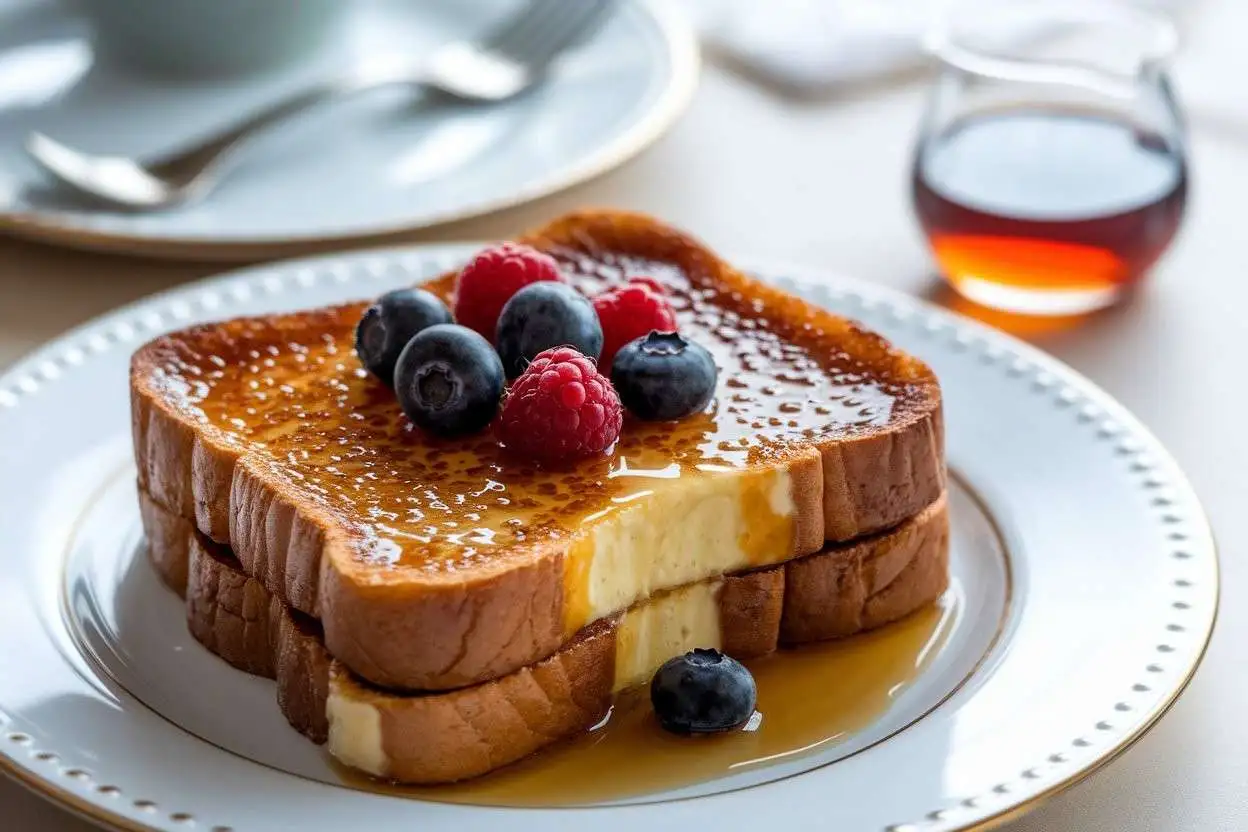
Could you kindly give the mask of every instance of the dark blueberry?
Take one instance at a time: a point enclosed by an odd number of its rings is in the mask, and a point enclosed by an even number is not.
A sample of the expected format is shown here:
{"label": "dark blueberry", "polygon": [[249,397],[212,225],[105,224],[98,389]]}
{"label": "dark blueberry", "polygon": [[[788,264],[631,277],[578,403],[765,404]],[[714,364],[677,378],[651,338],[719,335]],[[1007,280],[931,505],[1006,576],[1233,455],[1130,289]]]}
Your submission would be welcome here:
{"label": "dark blueberry", "polygon": [[396,290],[384,295],[365,311],[356,329],[356,351],[364,367],[386,383],[391,384],[399,355],[414,335],[432,325],[452,323],[452,317],[448,308],[441,300],[428,291],[413,288]]}
{"label": "dark blueberry", "polygon": [[662,421],[680,419],[704,409],[715,392],[717,370],[712,356],[706,349],[676,333],[653,332],[630,342],[618,351],[611,367],[611,379],[624,406],[635,416],[644,420]]}
{"label": "dark blueberry", "polygon": [[521,375],[533,358],[546,349],[567,345],[595,360],[599,357],[603,343],[603,332],[592,303],[570,286],[552,281],[541,281],[524,287],[509,299],[500,313],[496,333],[496,344],[508,378],[513,379]]}
{"label": "dark blueberry", "polygon": [[742,664],[714,649],[696,649],[691,652],[667,661],[654,676],[651,686],[651,700],[655,713],[663,729],[680,734],[718,732],[730,730],[746,723],[754,713],[757,699],[756,685],[752,675]]}
{"label": "dark blueberry", "polygon": [[413,423],[429,432],[443,436],[456,436],[476,432],[487,426],[497,413],[504,388],[504,380],[501,362],[489,342],[473,330],[454,324],[438,324],[422,330],[404,348],[397,362],[393,381],[398,400],[404,412]]}

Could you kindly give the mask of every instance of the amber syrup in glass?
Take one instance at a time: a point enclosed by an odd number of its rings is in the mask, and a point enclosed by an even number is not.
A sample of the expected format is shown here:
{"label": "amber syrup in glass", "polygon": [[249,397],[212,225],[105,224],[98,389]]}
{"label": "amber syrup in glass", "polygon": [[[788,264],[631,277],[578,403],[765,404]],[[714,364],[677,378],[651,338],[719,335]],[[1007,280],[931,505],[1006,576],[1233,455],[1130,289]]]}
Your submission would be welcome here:
{"label": "amber syrup in glass", "polygon": [[962,118],[928,139],[917,154],[912,185],[916,212],[944,276],[965,296],[990,306],[1026,313],[1075,314],[1110,304],[1135,284],[1164,252],[1178,231],[1186,200],[1188,175],[1183,148],[1166,136],[1111,116],[1081,111],[1027,108],[996,111]]}

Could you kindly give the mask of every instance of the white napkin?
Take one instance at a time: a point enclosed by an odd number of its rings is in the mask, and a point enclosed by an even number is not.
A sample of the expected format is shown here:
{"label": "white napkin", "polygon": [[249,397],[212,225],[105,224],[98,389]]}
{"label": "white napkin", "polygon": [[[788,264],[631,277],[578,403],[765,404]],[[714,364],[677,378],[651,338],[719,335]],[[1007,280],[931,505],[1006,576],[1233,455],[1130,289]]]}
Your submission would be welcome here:
{"label": "white napkin", "polygon": [[[850,83],[902,73],[923,67],[929,61],[922,48],[922,38],[951,0],[684,0],[708,45],[767,80],[798,92],[810,93]],[[987,30],[974,33],[978,42],[1004,45],[1038,35],[1037,31]],[[1139,5],[1167,10],[1177,5],[1177,0],[1137,0]]]}

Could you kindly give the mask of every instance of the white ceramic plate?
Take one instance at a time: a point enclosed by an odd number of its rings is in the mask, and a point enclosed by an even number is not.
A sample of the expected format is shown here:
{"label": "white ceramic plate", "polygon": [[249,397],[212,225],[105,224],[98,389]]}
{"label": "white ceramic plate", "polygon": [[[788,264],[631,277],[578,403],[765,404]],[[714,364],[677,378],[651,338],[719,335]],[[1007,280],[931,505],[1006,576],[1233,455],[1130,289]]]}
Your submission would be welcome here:
{"label": "white ceramic plate", "polygon": [[418,55],[448,40],[472,36],[517,5],[517,0],[362,0],[352,4],[342,31],[331,46],[298,65],[244,83],[164,82],[94,65],[77,21],[42,0],[0,0],[0,228],[65,244],[172,256],[251,257],[334,241],[376,237],[494,211],[563,189],[618,165],[657,138],[685,108],[696,85],[698,59],[695,38],[666,3],[627,0],[593,39],[567,54],[544,86],[509,103],[486,107],[414,104],[409,94],[391,91],[315,111],[256,139],[217,191],[202,203],[155,213],[132,213],[96,208],[50,186],[20,149],[27,132],[36,128],[81,149],[150,158],[214,132],[249,110],[351,64],[388,54]]}
{"label": "white ceramic plate", "polygon": [[186,635],[180,603],[158,583],[141,555],[129,439],[127,367],[131,349],[155,333],[201,320],[298,308],[366,296],[443,271],[470,253],[465,247],[433,247],[327,257],[249,270],[166,293],[93,322],[45,348],[0,379],[0,767],[55,800],[112,826],[143,829],[301,830],[510,828],[518,830],[837,829],[843,832],[902,832],[986,828],[1098,768],[1147,730],[1177,697],[1196,668],[1213,627],[1218,595],[1217,562],[1209,529],[1190,486],[1162,448],[1123,408],[1067,367],[997,332],[886,290],[797,270],[761,269],[763,276],[881,331],[934,365],[945,389],[953,500],[952,616],[944,646],[868,726],[809,754],[707,783],[618,805],[569,809],[501,809],[434,803],[358,791],[342,783],[320,750],[290,730],[276,708],[272,683],[231,670]]}

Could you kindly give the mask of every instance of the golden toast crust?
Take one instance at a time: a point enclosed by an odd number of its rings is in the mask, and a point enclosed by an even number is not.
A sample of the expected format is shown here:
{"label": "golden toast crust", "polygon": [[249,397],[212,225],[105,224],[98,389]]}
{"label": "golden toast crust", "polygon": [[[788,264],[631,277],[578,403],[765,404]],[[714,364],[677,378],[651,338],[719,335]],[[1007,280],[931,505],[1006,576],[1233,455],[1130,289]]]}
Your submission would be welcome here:
{"label": "golden toast crust", "polygon": [[[140,485],[156,504],[185,519],[210,538],[231,547],[247,573],[299,611],[321,620],[329,651],[361,677],[389,688],[442,690],[497,678],[550,656],[567,642],[564,620],[567,539],[512,547],[467,569],[440,575],[401,570],[385,571],[360,562],[341,520],[263,462],[196,420],[174,402],[160,379],[161,368],[188,351],[226,350],[353,330],[363,305],[352,305],[196,327],[156,339],[137,352],[131,365],[132,422]],[[847,540],[894,526],[936,501],[945,486],[939,386],[928,368],[856,325],[739,274],[692,239],[644,216],[590,211],[563,218],[523,240],[551,252],[592,254],[606,252],[674,265],[697,282],[749,303],[787,337],[816,337],[913,392],[909,405],[886,422],[773,450],[757,464],[787,472],[792,484],[794,529],[790,555],[796,557],[819,551],[825,540]],[[453,274],[428,284],[436,292],[449,294]]]}
{"label": "golden toast crust", "polygon": [[[415,695],[384,692],[357,680],[325,647],[318,623],[291,609],[238,567],[227,548],[207,540],[184,520],[156,506],[149,496],[141,494],[150,558],[164,580],[177,590],[179,578],[190,573],[184,587],[189,629],[202,644],[236,668],[277,680],[278,703],[291,725],[319,744],[327,738],[326,700],[331,682],[349,688],[353,699],[374,705],[381,715],[381,732],[391,779],[411,783],[438,783],[478,776],[588,728],[604,717],[611,702],[618,616],[596,622],[548,658],[500,678],[454,691]],[[850,635],[892,623],[940,597],[948,583],[948,518],[944,495],[914,518],[889,531],[780,565],[723,579],[718,601],[724,651],[740,659],[767,655],[780,645]],[[501,714],[523,715],[513,721],[497,718]]]}

